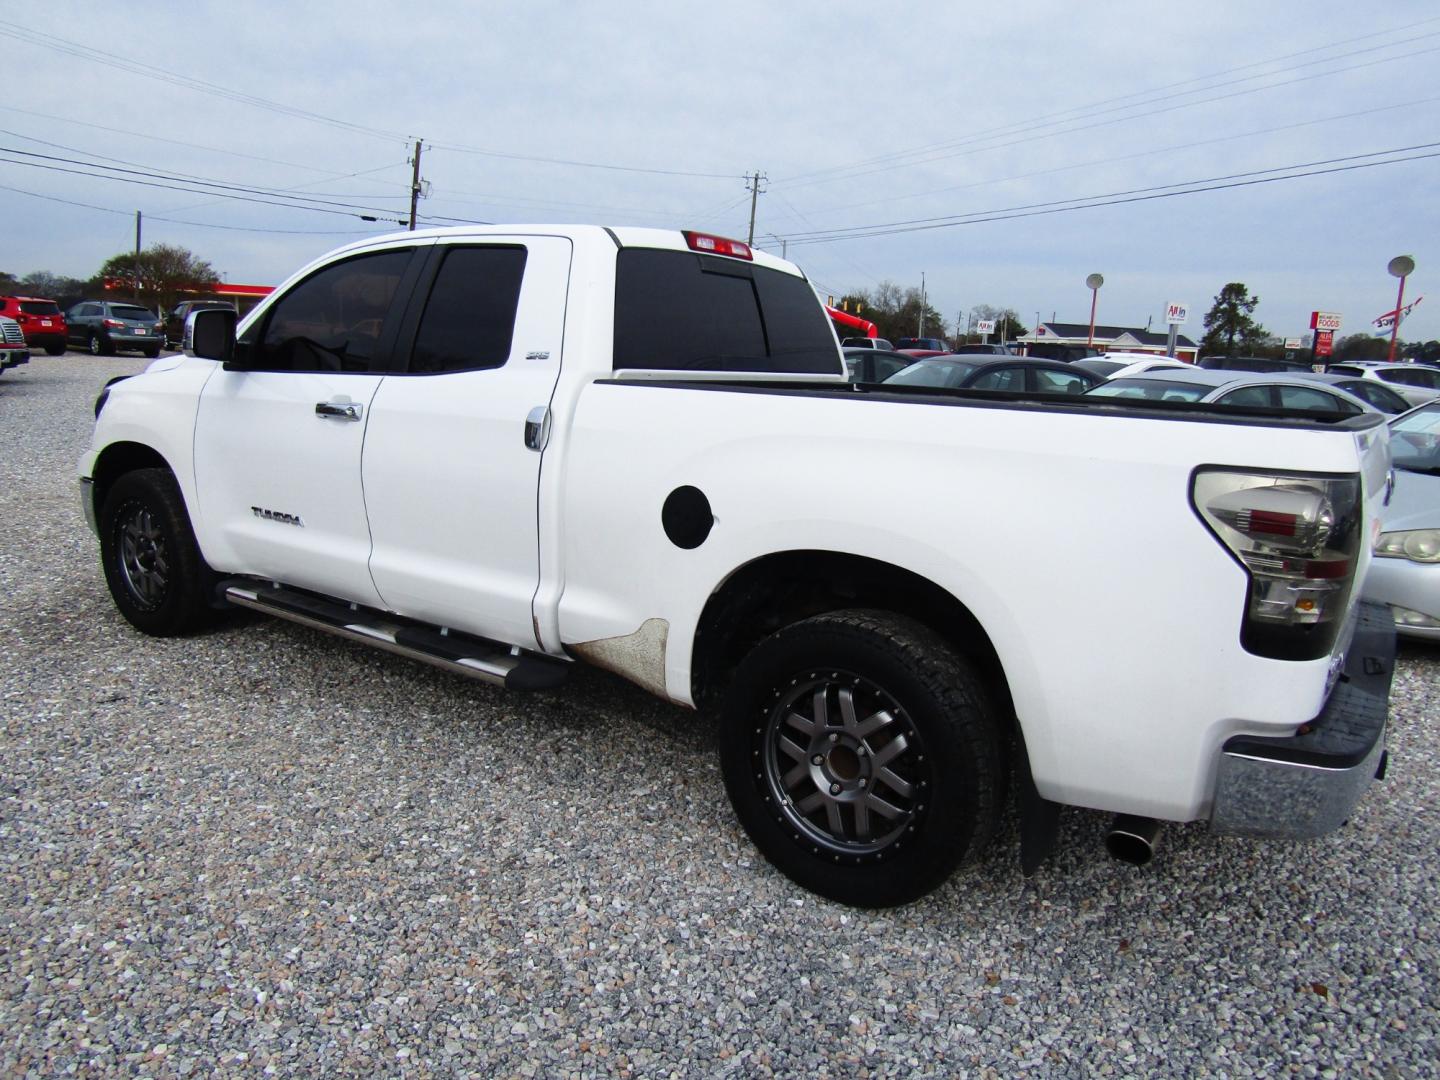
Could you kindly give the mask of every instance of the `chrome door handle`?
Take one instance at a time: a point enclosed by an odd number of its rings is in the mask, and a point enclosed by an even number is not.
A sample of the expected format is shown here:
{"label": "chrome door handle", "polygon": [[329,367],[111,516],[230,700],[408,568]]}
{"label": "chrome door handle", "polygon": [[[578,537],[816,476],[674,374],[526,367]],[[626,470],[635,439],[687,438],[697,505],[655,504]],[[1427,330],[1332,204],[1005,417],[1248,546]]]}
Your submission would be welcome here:
{"label": "chrome door handle", "polygon": [[347,401],[336,401],[332,402],[323,402],[315,404],[315,415],[323,419],[332,418],[350,421],[359,421],[362,416],[362,408],[360,404]]}
{"label": "chrome door handle", "polygon": [[524,431],[524,439],[526,447],[537,452],[543,451],[547,443],[551,425],[551,415],[548,406],[535,406],[527,415]]}

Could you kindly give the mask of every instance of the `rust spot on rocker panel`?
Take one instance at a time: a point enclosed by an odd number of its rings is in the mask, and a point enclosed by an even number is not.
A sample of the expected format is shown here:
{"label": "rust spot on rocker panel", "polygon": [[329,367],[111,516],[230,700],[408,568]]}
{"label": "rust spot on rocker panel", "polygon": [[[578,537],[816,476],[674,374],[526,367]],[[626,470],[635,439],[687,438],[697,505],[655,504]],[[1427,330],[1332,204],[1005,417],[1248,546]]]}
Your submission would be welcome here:
{"label": "rust spot on rocker panel", "polygon": [[653,618],[645,621],[636,632],[629,635],[596,640],[570,645],[570,651],[591,664],[618,674],[660,697],[668,699],[666,690],[665,661],[668,636],[668,620]]}

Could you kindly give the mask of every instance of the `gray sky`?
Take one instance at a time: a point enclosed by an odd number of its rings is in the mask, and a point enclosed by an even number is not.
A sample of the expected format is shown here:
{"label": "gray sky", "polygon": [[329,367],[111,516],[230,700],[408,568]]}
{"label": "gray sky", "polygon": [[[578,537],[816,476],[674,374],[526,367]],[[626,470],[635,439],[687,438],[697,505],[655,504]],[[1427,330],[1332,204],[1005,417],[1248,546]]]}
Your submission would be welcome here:
{"label": "gray sky", "polygon": [[[1440,155],[1440,9],[1430,0],[1362,6],[1328,0],[1187,3],[863,4],[791,2],[429,3],[9,3],[0,27],[8,71],[24,73],[0,97],[0,270],[90,276],[106,258],[134,247],[134,211],[144,211],[144,242],[186,246],[235,283],[272,284],[329,247],[396,226],[362,221],[356,214],[407,215],[410,140],[424,138],[422,221],[587,222],[698,228],[744,238],[750,205],[743,174],[762,171],[756,243],[789,253],[825,292],[921,283],[948,322],[975,303],[1014,307],[1028,327],[1035,317],[1088,320],[1087,273],[1100,271],[1099,322],[1161,326],[1166,301],[1189,302],[1191,336],[1224,283],[1242,280],[1262,299],[1255,315],[1274,333],[1300,335],[1313,308],[1344,313],[1343,337],[1394,306],[1396,283],[1385,266],[1398,253],[1416,258],[1406,301],[1436,289],[1401,327],[1402,338],[1440,338],[1440,211],[1433,193],[1440,170]],[[216,198],[199,181],[230,185],[248,198],[290,203],[278,191],[327,200],[329,212]],[[1228,184],[1358,165],[1367,167],[1156,199],[1196,181]],[[52,170],[100,171],[73,161],[99,162],[171,190]],[[1142,200],[1036,215],[1097,196]],[[967,224],[900,232],[877,227],[959,218]]]}

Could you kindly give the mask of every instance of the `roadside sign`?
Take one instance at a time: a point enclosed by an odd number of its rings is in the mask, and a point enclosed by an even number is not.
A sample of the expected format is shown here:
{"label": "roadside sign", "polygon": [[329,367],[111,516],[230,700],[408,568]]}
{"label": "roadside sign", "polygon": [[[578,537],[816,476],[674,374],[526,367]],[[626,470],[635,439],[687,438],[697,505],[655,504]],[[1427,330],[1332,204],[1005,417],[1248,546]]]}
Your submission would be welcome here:
{"label": "roadside sign", "polygon": [[1285,338],[1283,347],[1287,350],[1297,350],[1302,348],[1303,343],[1301,337]]}
{"label": "roadside sign", "polygon": [[1313,311],[1310,326],[1314,330],[1333,332],[1341,328],[1342,317],[1340,313]]}
{"label": "roadside sign", "polygon": [[1323,356],[1327,357],[1333,354],[1333,330],[1317,329],[1314,350],[1317,357]]}
{"label": "roadside sign", "polygon": [[996,327],[995,321],[991,320],[978,320],[976,326],[976,332],[982,335],[987,335],[994,332]]}
{"label": "roadside sign", "polygon": [[1166,320],[1167,324],[1172,325],[1179,325],[1188,322],[1188,305],[1183,303],[1172,302],[1167,305]]}

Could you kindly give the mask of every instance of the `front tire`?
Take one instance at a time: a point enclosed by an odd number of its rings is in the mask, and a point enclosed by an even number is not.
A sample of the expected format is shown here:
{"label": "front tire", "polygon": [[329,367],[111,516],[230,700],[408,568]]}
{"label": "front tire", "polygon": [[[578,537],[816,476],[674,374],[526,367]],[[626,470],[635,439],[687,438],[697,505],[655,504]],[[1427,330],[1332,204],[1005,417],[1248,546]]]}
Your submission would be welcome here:
{"label": "front tire", "polygon": [[174,636],[197,630],[214,615],[208,604],[208,589],[214,577],[199,552],[178,484],[169,470],[154,468],[133,471],[117,479],[106,496],[99,518],[102,563],[109,589],[121,614],[138,629],[153,636]]}
{"label": "front tire", "polygon": [[750,837],[773,864],[798,884],[838,902],[864,907],[885,907],[913,901],[937,887],[965,860],[978,854],[993,838],[1003,800],[1004,765],[997,722],[977,674],[935,632],[913,620],[887,612],[854,610],[820,615],[787,627],[760,643],[741,664],[726,699],[721,734],[721,768],[732,805]]}

